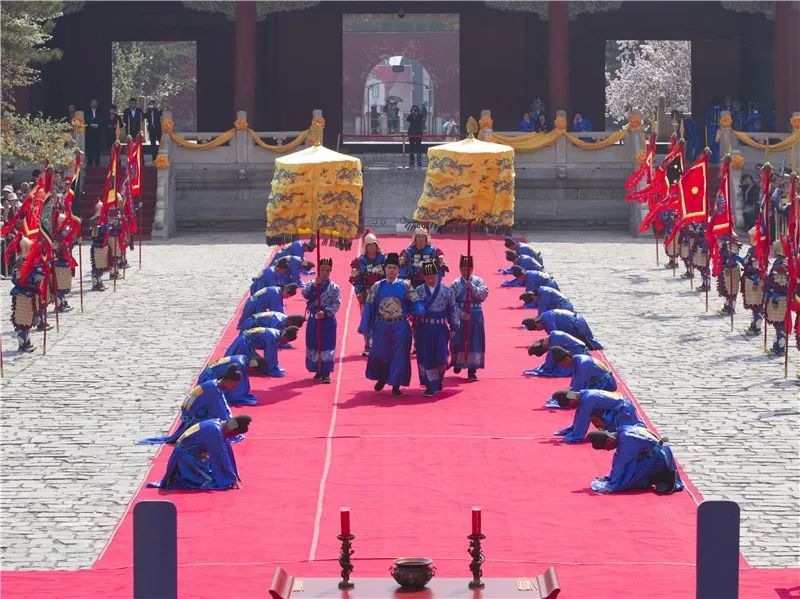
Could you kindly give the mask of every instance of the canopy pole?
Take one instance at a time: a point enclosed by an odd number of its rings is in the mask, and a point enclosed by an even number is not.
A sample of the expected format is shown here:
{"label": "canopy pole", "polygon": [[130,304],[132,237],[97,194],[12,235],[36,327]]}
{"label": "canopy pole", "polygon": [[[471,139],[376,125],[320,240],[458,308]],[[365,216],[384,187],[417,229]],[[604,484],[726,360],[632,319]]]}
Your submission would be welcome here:
{"label": "canopy pole", "polygon": [[[322,366],[322,360],[321,356],[322,346],[322,325],[321,320],[316,314],[315,316],[317,337],[316,342],[317,342],[318,368],[317,372],[321,374]],[[317,277],[319,280],[320,274],[320,261],[321,257],[320,238],[320,232],[317,228],[316,235],[317,271]],[[317,313],[321,312],[321,281],[317,286]]]}

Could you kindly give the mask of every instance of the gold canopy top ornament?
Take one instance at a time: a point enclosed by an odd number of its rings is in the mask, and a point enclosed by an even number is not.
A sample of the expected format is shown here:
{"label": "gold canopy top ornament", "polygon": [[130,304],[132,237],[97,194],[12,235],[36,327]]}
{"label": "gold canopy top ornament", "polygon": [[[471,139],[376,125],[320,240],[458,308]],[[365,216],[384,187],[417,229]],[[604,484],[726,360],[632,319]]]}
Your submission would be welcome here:
{"label": "gold canopy top ornament", "polygon": [[323,133],[323,130],[319,123],[315,121],[312,124],[309,129],[308,138],[310,145],[315,146],[321,145]]}
{"label": "gold canopy top ornament", "polygon": [[474,117],[470,116],[466,123],[466,130],[468,134],[468,138],[472,139],[479,130],[478,124]]}

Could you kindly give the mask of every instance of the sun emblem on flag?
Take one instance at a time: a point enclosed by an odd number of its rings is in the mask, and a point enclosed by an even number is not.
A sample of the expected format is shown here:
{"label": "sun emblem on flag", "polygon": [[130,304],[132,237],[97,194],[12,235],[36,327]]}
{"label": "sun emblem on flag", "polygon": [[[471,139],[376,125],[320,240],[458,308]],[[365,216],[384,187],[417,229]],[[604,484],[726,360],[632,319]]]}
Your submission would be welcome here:
{"label": "sun emblem on flag", "polygon": [[691,189],[691,193],[694,195],[695,195],[699,192],[699,188],[697,186],[693,186]]}

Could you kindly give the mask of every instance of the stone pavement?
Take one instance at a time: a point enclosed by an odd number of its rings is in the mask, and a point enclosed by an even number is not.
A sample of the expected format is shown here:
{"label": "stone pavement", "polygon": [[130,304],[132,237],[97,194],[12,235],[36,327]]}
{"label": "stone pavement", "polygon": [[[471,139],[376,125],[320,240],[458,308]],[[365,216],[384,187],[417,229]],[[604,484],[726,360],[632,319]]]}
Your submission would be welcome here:
{"label": "stone pavement", "polygon": [[751,322],[739,299],[733,333],[730,329],[730,318],[715,314],[723,306],[714,284],[709,296],[709,312],[705,313],[705,295],[689,289],[689,282],[665,267],[663,247],[660,252],[660,268],[655,265],[655,246],[652,238],[637,240],[622,232],[533,232],[527,235],[543,252],[546,268],[556,276],[561,289],[586,318],[610,361],[628,384],[656,428],[671,441],[676,456],[704,498],[727,498],[740,503],[742,523],[741,549],[751,566],[800,566],[800,386],[798,382],[798,352],[791,346],[788,378],[784,378],[783,358],[767,357],[763,351],[763,338],[750,338],[741,333]]}
{"label": "stone pavement", "polygon": [[[260,232],[229,234],[191,233],[165,243],[146,244],[144,270],[130,269],[116,292],[86,293],[85,314],[79,313],[77,296],[70,301],[76,310],[64,316],[61,331],[49,331],[48,354],[18,355],[8,319],[7,280],[0,284],[3,306],[2,339],[5,352],[0,446],[2,518],[2,568],[9,569],[86,568],[97,558],[146,473],[156,447],[132,445],[137,438],[162,432],[175,416],[185,392],[211,350],[266,253]],[[791,354],[790,379],[783,379],[783,364],[762,354],[760,342],[739,334],[747,325],[746,312],[737,314],[737,333],[730,333],[728,319],[712,315],[721,302],[712,294],[709,314],[703,312],[702,296],[662,267],[655,268],[653,244],[618,233],[531,232],[530,237],[542,248],[546,263],[607,348],[606,353],[633,390],[660,432],[670,437],[679,460],[704,497],[731,497],[743,506],[742,548],[751,565],[790,566],[800,563],[799,537],[800,485],[797,353]],[[41,345],[41,332],[33,340]]]}

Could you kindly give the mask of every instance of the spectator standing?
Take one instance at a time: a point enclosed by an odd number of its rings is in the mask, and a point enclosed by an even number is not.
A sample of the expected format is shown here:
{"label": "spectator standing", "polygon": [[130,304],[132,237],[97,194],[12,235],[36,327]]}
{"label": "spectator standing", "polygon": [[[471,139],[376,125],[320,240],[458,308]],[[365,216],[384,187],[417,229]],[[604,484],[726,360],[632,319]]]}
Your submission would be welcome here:
{"label": "spectator standing", "polygon": [[589,119],[582,117],[582,113],[576,112],[573,118],[572,129],[573,132],[584,132],[592,130],[592,125]]}
{"label": "spectator standing", "polygon": [[422,166],[422,147],[423,125],[423,120],[420,109],[417,105],[412,105],[410,114],[406,118],[408,123],[409,151],[409,166],[414,166],[414,160],[416,154],[416,166]]}
{"label": "spectator standing", "polygon": [[532,119],[529,112],[525,112],[522,117],[519,123],[519,130],[522,132],[532,132],[536,130],[536,125]]}
{"label": "spectator standing", "polygon": [[154,100],[149,100],[148,109],[145,114],[145,118],[147,122],[147,128],[150,144],[150,149],[153,162],[154,163],[159,151],[159,144],[162,133],[161,123],[162,111],[157,108]]}
{"label": "spectator standing", "polygon": [[100,152],[103,141],[105,125],[103,116],[96,99],[91,99],[89,108],[84,115],[85,127],[85,138],[87,161],[87,166],[99,166],[99,160]]}
{"label": "spectator standing", "polygon": [[747,174],[743,174],[740,181],[740,190],[742,198],[743,208],[743,215],[745,223],[745,229],[749,231],[755,224],[759,201],[759,191],[751,175]]}
{"label": "spectator standing", "polygon": [[372,135],[376,135],[379,134],[380,128],[380,116],[378,112],[377,105],[372,105],[370,111],[369,115],[370,123],[370,130]]}
{"label": "spectator standing", "polygon": [[109,107],[108,118],[106,122],[106,133],[105,144],[110,149],[114,142],[120,139],[122,135],[122,131],[124,127],[123,122],[119,115],[117,113],[117,106],[113,104]]}
{"label": "spectator standing", "polygon": [[129,135],[135,139],[142,129],[142,124],[144,117],[143,112],[137,105],[137,99],[133,97],[129,99],[129,106],[125,110],[123,114],[123,120],[127,135]]}
{"label": "spectator standing", "polygon": [[544,133],[551,131],[552,127],[549,122],[547,116],[544,112],[539,112],[538,115],[537,120],[535,124],[534,131]]}
{"label": "spectator standing", "polygon": [[442,126],[442,132],[445,136],[447,141],[454,141],[457,139],[458,131],[458,125],[455,121],[451,115],[445,121]]}

